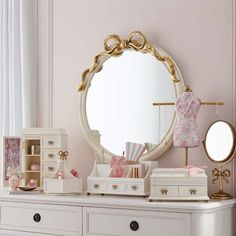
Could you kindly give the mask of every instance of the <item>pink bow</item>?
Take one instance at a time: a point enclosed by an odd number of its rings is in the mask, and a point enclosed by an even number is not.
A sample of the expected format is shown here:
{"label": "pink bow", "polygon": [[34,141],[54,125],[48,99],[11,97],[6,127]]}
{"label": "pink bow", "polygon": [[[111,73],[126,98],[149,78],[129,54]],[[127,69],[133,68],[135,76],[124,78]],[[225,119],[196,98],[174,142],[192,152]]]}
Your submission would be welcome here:
{"label": "pink bow", "polygon": [[187,165],[189,166],[185,166],[184,169],[188,169],[190,177],[191,176],[192,177],[197,174],[198,171],[204,169],[208,168],[206,167],[208,166],[199,166],[199,167],[191,165]]}

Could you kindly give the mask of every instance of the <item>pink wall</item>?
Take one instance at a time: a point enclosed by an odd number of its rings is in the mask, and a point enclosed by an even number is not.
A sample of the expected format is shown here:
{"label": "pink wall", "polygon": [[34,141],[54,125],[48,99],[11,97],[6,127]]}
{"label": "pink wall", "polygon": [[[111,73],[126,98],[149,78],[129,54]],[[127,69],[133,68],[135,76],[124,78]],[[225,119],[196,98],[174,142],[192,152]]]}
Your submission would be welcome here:
{"label": "pink wall", "polygon": [[[164,0],[148,0],[144,1],[130,0],[111,1],[107,0],[92,1],[72,0],[68,1],[62,0],[39,0],[39,78],[38,97],[39,113],[38,126],[44,126],[63,127],[68,131],[69,138],[70,165],[78,168],[85,180],[92,167],[94,159],[93,153],[82,135],[78,119],[78,96],[76,89],[81,77],[81,73],[91,64],[93,56],[103,49],[103,39],[112,32],[124,37],[134,30],[141,30],[149,40],[155,43],[170,53],[178,65],[186,83],[191,86],[196,95],[204,101],[224,101],[225,105],[220,109],[220,115],[217,119],[214,107],[206,109],[202,107],[198,120],[201,128],[202,139],[210,123],[218,119],[224,119],[234,124],[234,98],[235,84],[234,80],[235,52],[234,38],[235,28],[235,6],[234,0]],[[164,167],[180,167],[184,165],[184,150],[171,148],[168,152],[159,159],[159,166]],[[190,163],[197,165],[208,165],[209,177],[213,166],[206,160],[202,145],[201,147],[190,150]],[[233,181],[231,181],[226,190],[233,192]],[[216,186],[210,185],[210,192],[216,190]],[[233,163],[227,167],[233,171]]]}

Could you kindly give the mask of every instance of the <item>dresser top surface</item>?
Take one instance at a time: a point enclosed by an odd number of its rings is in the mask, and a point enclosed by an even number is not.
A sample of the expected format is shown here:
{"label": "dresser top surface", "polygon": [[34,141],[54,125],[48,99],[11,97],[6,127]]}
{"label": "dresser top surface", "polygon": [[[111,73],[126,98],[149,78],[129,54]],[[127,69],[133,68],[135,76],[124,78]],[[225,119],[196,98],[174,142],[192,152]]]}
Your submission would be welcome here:
{"label": "dresser top surface", "polygon": [[164,211],[173,211],[173,210],[181,212],[209,211],[214,211],[223,208],[229,207],[233,207],[236,203],[236,199],[226,200],[220,201],[198,202],[170,202],[166,201],[158,202],[149,202],[147,198],[138,197],[118,196],[108,196],[92,195],[88,196],[84,194],[80,195],[61,196],[53,195],[38,194],[28,195],[27,194],[21,195],[10,195],[6,193],[0,193],[0,206],[2,202],[10,202],[25,203],[44,204],[63,205],[76,206],[99,207],[104,207],[126,209],[131,209],[157,211],[155,210]]}

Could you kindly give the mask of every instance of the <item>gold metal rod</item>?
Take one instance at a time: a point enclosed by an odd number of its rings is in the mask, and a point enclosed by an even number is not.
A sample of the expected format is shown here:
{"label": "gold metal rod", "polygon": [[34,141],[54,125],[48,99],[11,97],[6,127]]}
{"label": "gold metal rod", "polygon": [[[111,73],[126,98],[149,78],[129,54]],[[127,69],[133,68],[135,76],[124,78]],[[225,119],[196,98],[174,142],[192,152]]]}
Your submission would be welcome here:
{"label": "gold metal rod", "polygon": [[[175,105],[175,103],[173,102],[157,102],[153,103],[153,106],[164,106],[171,105]],[[204,105],[224,105],[224,102],[202,102],[199,104]]]}
{"label": "gold metal rod", "polygon": [[185,147],[185,166],[188,166],[188,147]]}

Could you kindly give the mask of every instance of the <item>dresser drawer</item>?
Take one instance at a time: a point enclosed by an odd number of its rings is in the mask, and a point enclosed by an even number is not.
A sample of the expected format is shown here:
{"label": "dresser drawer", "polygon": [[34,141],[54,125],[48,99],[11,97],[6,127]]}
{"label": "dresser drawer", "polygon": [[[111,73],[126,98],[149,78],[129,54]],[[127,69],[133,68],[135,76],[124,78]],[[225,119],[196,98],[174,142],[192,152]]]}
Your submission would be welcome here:
{"label": "dresser drawer", "polygon": [[151,186],[151,190],[152,194],[156,196],[169,197],[173,197],[178,196],[178,186]]}
{"label": "dresser drawer", "polygon": [[53,136],[49,135],[51,136],[43,136],[42,139],[42,148],[61,148],[61,141],[62,143],[61,136],[59,135],[51,135]]}
{"label": "dresser drawer", "polygon": [[190,197],[195,196],[207,196],[207,187],[205,186],[179,186],[179,196],[192,196]]}
{"label": "dresser drawer", "polygon": [[56,161],[59,157],[58,152],[62,150],[60,149],[43,149],[42,152],[42,160],[45,161]]}
{"label": "dresser drawer", "polygon": [[141,193],[143,194],[145,190],[144,183],[126,183],[125,186],[125,191],[133,194],[134,193],[138,193],[136,194]]}
{"label": "dresser drawer", "polygon": [[46,205],[38,204],[32,204],[14,203],[10,204],[8,203],[6,204],[1,204],[1,226],[5,229],[13,229],[17,231],[25,230],[25,231],[29,232],[50,233],[50,236],[53,232],[57,235],[81,235],[82,227],[82,211],[81,207],[59,206]]}
{"label": "dresser drawer", "polygon": [[58,166],[58,164],[55,160],[54,162],[50,161],[52,162],[42,162],[42,169],[43,173],[41,174],[46,175],[52,175],[56,170]]}
{"label": "dresser drawer", "polygon": [[190,214],[178,213],[173,213],[169,214],[164,212],[150,212],[146,211],[126,210],[112,209],[90,208],[85,208],[83,218],[84,225],[83,230],[83,235],[88,236],[92,236],[96,235],[103,236],[156,236],[187,236],[191,235],[190,221],[191,217]]}

